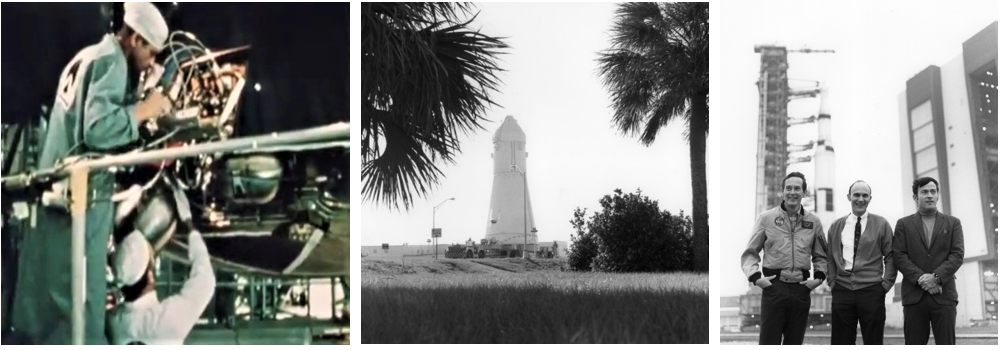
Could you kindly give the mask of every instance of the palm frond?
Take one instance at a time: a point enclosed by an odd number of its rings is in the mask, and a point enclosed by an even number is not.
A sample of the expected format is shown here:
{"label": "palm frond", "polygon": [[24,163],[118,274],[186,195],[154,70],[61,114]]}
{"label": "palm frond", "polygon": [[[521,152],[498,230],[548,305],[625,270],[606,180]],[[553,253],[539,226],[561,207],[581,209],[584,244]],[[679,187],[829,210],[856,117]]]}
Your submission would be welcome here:
{"label": "palm frond", "polygon": [[[486,107],[497,104],[489,97],[499,84],[497,58],[507,46],[502,40],[468,29],[475,17],[471,5],[446,3],[364,3],[363,8],[362,121],[363,191],[365,197],[398,208],[400,203],[409,210],[415,195],[423,197],[436,185],[441,174],[439,164],[452,162],[454,156],[461,151],[458,141],[460,135],[482,130]],[[474,15],[467,21],[460,21],[460,15]],[[384,149],[379,149],[380,142],[385,144]]]}
{"label": "palm frond", "polygon": [[611,107],[615,110],[612,121],[622,133],[631,136],[638,136],[641,142],[647,145],[653,143],[661,127],[678,118],[686,120],[691,117],[689,102],[692,95],[708,93],[708,6],[703,3],[625,3],[617,10],[615,23],[611,31],[612,47],[598,54],[598,72],[612,97]]}

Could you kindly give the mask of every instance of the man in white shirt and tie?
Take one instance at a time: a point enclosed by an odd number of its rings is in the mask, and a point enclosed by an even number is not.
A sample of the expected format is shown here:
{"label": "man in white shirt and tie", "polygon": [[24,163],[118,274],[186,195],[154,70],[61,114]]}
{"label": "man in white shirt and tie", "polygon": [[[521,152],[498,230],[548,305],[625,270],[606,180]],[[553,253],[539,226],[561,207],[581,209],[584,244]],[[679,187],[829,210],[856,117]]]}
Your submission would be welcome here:
{"label": "man in white shirt and tie", "polygon": [[883,332],[886,316],[885,295],[895,284],[897,273],[893,258],[893,229],[885,218],[868,212],[867,208],[872,198],[870,185],[860,180],[852,184],[847,197],[851,204],[852,213],[835,221],[828,230],[830,246],[828,267],[833,273],[827,276],[827,282],[832,288],[832,328],[831,339],[832,345],[856,345],[856,326],[861,326],[864,345],[879,345],[883,343]]}

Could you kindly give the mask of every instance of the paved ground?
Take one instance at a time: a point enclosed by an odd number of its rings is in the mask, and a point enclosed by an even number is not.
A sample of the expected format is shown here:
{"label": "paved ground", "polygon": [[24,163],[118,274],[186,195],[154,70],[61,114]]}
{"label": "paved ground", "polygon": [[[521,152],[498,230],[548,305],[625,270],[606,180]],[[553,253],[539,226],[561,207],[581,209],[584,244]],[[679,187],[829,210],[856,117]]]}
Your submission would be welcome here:
{"label": "paved ground", "polygon": [[[957,328],[957,345],[998,345],[998,328],[982,327],[976,328]],[[720,343],[724,345],[752,345],[757,344],[758,338],[758,333],[745,333],[722,333]],[[807,332],[805,341],[805,345],[825,345],[830,344],[830,331],[819,331],[817,332]],[[884,335],[884,345],[904,345],[903,331],[900,329],[886,329]],[[856,341],[858,345],[863,345],[861,334]],[[929,340],[929,345],[934,345],[934,337]]]}
{"label": "paved ground", "polygon": [[475,259],[435,259],[425,256],[418,257],[399,257],[394,259],[376,258],[362,258],[362,276],[363,284],[386,276],[405,275],[456,275],[479,274],[505,275],[515,273],[542,271],[560,271],[565,265],[565,259],[532,259],[528,260],[519,258]]}

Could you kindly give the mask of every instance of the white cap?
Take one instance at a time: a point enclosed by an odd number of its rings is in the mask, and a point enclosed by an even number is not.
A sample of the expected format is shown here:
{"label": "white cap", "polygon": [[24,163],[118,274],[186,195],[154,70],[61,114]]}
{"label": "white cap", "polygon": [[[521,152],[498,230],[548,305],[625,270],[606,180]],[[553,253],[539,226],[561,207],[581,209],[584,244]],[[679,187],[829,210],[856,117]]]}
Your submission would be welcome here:
{"label": "white cap", "polygon": [[124,5],[124,23],[144,38],[154,48],[158,51],[162,50],[169,34],[167,25],[159,10],[152,3],[144,2],[126,2]]}
{"label": "white cap", "polygon": [[140,231],[136,230],[126,236],[123,240],[117,247],[114,259],[115,275],[115,279],[118,284],[124,286],[130,286],[136,284],[148,270],[152,252],[149,244],[145,237]]}
{"label": "white cap", "polygon": [[128,190],[115,194],[112,198],[112,202],[117,203],[115,218],[115,226],[120,225],[139,205],[143,195],[143,188],[139,185],[133,185]]}

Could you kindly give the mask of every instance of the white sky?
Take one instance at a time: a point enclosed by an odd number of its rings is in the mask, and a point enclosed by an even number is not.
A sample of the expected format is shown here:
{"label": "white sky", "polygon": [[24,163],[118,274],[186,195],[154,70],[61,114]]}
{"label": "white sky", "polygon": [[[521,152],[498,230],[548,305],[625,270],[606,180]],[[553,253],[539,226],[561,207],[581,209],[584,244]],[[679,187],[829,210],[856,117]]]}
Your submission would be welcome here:
{"label": "white sky", "polygon": [[[962,43],[999,18],[996,1],[920,2],[916,1],[840,2],[748,2],[730,1],[721,6],[718,40],[722,51],[720,63],[722,101],[713,108],[720,108],[726,125],[722,128],[721,176],[721,209],[727,217],[719,223],[725,243],[719,249],[721,296],[737,296],[747,291],[746,279],[741,271],[739,257],[746,245],[754,219],[755,165],[758,98],[756,85],[761,57],[753,51],[754,44],[778,44],[791,48],[835,49],[835,54],[789,53],[789,85],[804,84],[791,79],[819,80],[827,83],[831,89],[832,139],[835,150],[835,210],[838,217],[849,212],[844,195],[852,181],[864,179],[873,187],[873,199],[868,209],[893,221],[906,214],[902,198],[909,185],[901,181],[898,98],[908,79],[930,65],[942,66],[962,53]],[[803,99],[790,103],[790,117],[799,118],[817,114],[820,99]],[[817,136],[815,123],[790,128],[790,143],[805,143]],[[813,165],[794,165],[789,169],[803,172],[812,187]]]}
{"label": "white sky", "polygon": [[465,242],[469,237],[478,240],[485,237],[492,182],[492,136],[506,115],[514,116],[526,134],[529,155],[527,169],[530,195],[540,242],[556,240],[569,241],[573,231],[569,222],[576,207],[587,207],[590,214],[598,207],[600,198],[618,188],[628,193],[641,187],[644,195],[659,201],[660,208],[676,214],[681,210],[691,216],[691,191],[689,149],[682,137],[683,123],[676,122],[661,130],[657,141],[650,147],[643,147],[635,137],[621,135],[612,125],[609,93],[601,86],[597,70],[597,52],[607,48],[616,4],[516,4],[484,3],[479,5],[480,14],[471,27],[491,36],[504,37],[511,47],[501,56],[500,67],[507,70],[499,76],[502,83],[493,97],[502,107],[488,109],[486,129],[464,138],[461,144],[463,153],[457,156],[455,165],[445,167],[441,185],[408,212],[397,212],[371,202],[364,202],[354,218],[353,238],[363,245],[394,244],[426,244],[432,225],[432,207],[451,197],[457,197],[437,211],[437,225],[443,229],[442,244]]}

